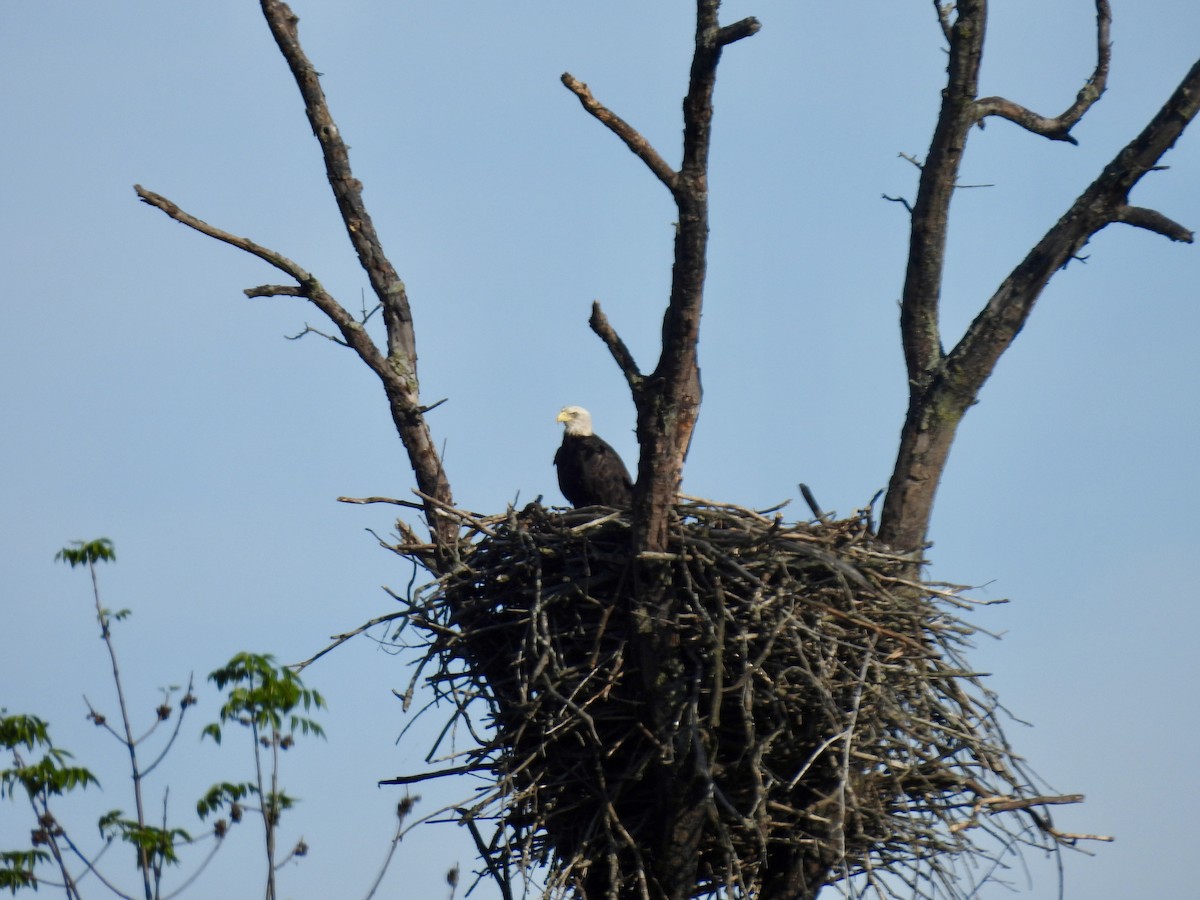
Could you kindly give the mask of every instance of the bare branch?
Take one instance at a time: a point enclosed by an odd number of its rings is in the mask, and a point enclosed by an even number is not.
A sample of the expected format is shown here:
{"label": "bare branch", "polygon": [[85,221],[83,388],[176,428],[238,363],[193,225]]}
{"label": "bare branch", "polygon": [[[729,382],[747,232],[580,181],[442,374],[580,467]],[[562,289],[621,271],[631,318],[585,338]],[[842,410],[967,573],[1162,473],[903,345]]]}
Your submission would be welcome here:
{"label": "bare branch", "polygon": [[285,339],[291,341],[299,340],[310,334],[314,334],[340,346],[349,348],[350,345],[344,340],[315,328],[306,323],[303,330],[293,335],[284,335]]}
{"label": "bare branch", "polygon": [[1078,93],[1072,105],[1058,117],[1045,117],[1002,97],[990,97],[977,100],[976,107],[978,121],[990,116],[995,116],[1009,120],[1031,132],[1054,140],[1077,144],[1076,139],[1069,134],[1070,130],[1099,99],[1105,90],[1111,61],[1111,46],[1110,32],[1112,15],[1109,0],[1096,0],[1097,38],[1097,62],[1093,72]]}
{"label": "bare branch", "polygon": [[612,327],[601,308],[599,302],[594,300],[589,325],[606,345],[625,377],[631,389],[635,394],[641,389],[644,379],[631,353],[628,348]]}
{"label": "bare branch", "polygon": [[328,180],[332,188],[349,237],[377,297],[383,305],[389,355],[400,360],[416,375],[416,353],[411,314],[404,285],[385,255],[380,240],[362,199],[362,184],[352,175],[347,148],[331,115],[319,79],[319,74],[305,54],[298,38],[298,18],[282,0],[260,0],[264,16],[300,90],[311,126],[323,152]]}
{"label": "bare branch", "polygon": [[695,42],[688,89],[683,105],[684,130],[682,162],[672,190],[678,211],[671,290],[662,328],[662,349],[657,365],[634,398],[638,413],[638,440],[641,449],[634,503],[635,541],[639,550],[664,550],[668,518],[682,475],[682,470],[699,413],[701,390],[697,348],[707,262],[708,216],[708,163],[713,115],[713,93],[722,49],[727,39],[754,34],[756,21],[749,19],[723,30],[719,23],[719,0],[697,0]]}
{"label": "bare branch", "polygon": [[996,117],[1008,120],[1030,132],[1055,141],[1061,141],[1075,145],[1079,142],[1068,132],[1078,119],[1069,122],[1065,115],[1057,117],[1046,117],[1036,113],[1019,104],[1002,97],[995,96],[982,99],[978,102],[977,109],[980,124],[987,117]]}
{"label": "bare branch", "polygon": [[354,317],[326,292],[317,278],[281,253],[262,246],[247,238],[237,236],[216,227],[184,211],[175,202],[135,184],[134,189],[142,201],[162,211],[171,218],[205,235],[244,251],[263,260],[299,281],[299,286],[265,285],[245,290],[247,297],[276,296],[299,296],[309,300],[323,312],[338,328],[347,346],[351,347],[370,368],[384,378],[389,372],[385,360],[377,347]]}
{"label": "bare branch", "polygon": [[244,289],[243,293],[249,298],[284,296],[307,297],[304,288],[297,286],[263,284],[252,288]]}
{"label": "bare branch", "polygon": [[1159,212],[1155,210],[1142,207],[1124,205],[1117,208],[1114,217],[1114,221],[1146,229],[1164,236],[1174,241],[1192,243],[1194,238],[1193,232]]}
{"label": "bare branch", "polygon": [[332,642],[309,658],[299,663],[289,665],[288,667],[298,672],[315,662],[352,638],[366,632],[377,625],[403,618],[408,615],[407,611],[401,611],[378,616],[347,632],[329,637]]}
{"label": "bare branch", "polygon": [[1034,806],[1075,804],[1082,803],[1085,799],[1083,794],[1069,794],[1067,795],[1040,795],[1024,798],[997,796],[981,801],[981,806],[996,811],[1007,811],[1019,809],[1027,809]]}
{"label": "bare branch", "polygon": [[1122,222],[1155,231],[1177,241],[1191,241],[1191,232],[1156,211],[1127,205],[1129,192],[1147,172],[1154,170],[1200,109],[1200,61],[1196,62],[1172,95],[1141,133],[1120,151],[1093,182],[1003,282],[949,356],[947,368],[954,379],[965,378],[961,389],[974,393],[982,386],[998,359],[1019,332],[1049,279],[1077,253],[1096,232],[1114,222]]}
{"label": "bare branch", "polygon": [[[346,231],[382,309],[386,338],[386,358],[373,367],[383,382],[394,423],[406,449],[421,495],[445,504],[453,503],[450,485],[423,413],[419,395],[415,333],[405,285],[389,261],[362,198],[362,186],[351,171],[347,147],[331,115],[316,71],[301,47],[297,31],[298,18],[283,0],[260,0],[264,16],[301,93],[309,122],[323,152],[327,179],[333,191]],[[433,501],[426,503],[427,519],[440,550],[449,555],[456,546],[457,534],[454,523],[438,516]],[[438,567],[450,565],[449,560],[439,560]],[[355,328],[366,334],[356,321]]]}
{"label": "bare branch", "polygon": [[671,192],[678,210],[671,292],[663,323],[662,351],[653,373],[645,377],[596,304],[592,310],[591,327],[606,343],[630,385],[638,412],[639,467],[634,503],[635,543],[640,550],[659,550],[666,539],[666,524],[698,415],[701,392],[696,348],[705,276],[708,229],[708,163],[716,70],[723,47],[756,33],[762,26],[753,16],[723,27],[719,23],[720,0],[696,0],[695,46],[684,110],[683,161],[676,172],[638,131],[595,99],[586,85],[565,72],[562,83],[576,95],[585,109],[616,134],[648,167]]}
{"label": "bare branch", "polygon": [[904,207],[911,216],[913,212],[913,208],[909,201],[906,198],[898,196],[892,196],[885,193],[881,195],[882,199],[891,202],[899,203],[904,206]]}
{"label": "bare branch", "polygon": [[[314,282],[313,276],[300,266],[282,254],[262,246],[247,238],[237,236],[216,227],[186,212],[169,199],[135,184],[134,189],[141,201],[162,211],[171,218],[203,234],[242,250],[264,261],[293,278],[303,286]],[[277,293],[291,293],[298,296],[308,296],[296,288],[280,287]]]}
{"label": "bare branch", "polygon": [[422,782],[448,776],[458,775],[487,770],[486,766],[474,764],[467,764],[440,770],[413,775],[401,776],[376,782],[379,785],[404,785]]}
{"label": "bare branch", "polygon": [[560,80],[570,91],[576,95],[583,107],[587,111],[619,137],[634,154],[640,158],[668,189],[675,190],[678,175],[639,132],[629,124],[595,99],[587,85],[579,81],[569,73],[563,73]]}
{"label": "bare branch", "polygon": [[346,496],[339,496],[336,501],[351,504],[374,504],[379,503],[397,505],[419,510],[424,509],[424,505],[416,502],[385,497],[378,496],[374,496],[362,498],[354,498]]}
{"label": "bare branch", "polygon": [[748,17],[731,24],[720,28],[717,32],[715,42],[717,46],[723,47],[757,33],[761,28],[761,22],[756,17]]}
{"label": "bare branch", "polygon": [[406,288],[386,256],[362,198],[362,187],[351,171],[347,148],[330,113],[317,73],[298,42],[298,18],[283,0],[260,0],[264,17],[299,88],[310,124],[321,146],[328,179],[348,235],[380,305],[386,333],[386,356],[370,339],[362,325],[374,310],[359,322],[329,295],[315,278],[286,257],[197,220],[166,199],[137,187],[141,199],[202,233],[253,254],[296,279],[299,287],[263,285],[246,291],[248,296],[305,296],[336,324],[346,344],[355,350],[383,382],[392,417],[412,467],[440,555],[430,566],[436,571],[450,565],[449,557],[457,546],[457,524],[438,514],[439,507],[453,504],[450,485],[423,414],[431,408],[420,403],[415,336]]}

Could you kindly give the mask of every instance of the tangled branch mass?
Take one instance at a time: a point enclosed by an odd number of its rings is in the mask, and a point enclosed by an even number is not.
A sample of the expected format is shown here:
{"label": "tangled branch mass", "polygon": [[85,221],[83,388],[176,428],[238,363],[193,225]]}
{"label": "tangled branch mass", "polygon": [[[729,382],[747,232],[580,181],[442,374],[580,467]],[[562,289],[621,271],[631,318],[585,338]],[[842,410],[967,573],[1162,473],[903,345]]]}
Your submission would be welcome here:
{"label": "tangled branch mass", "polygon": [[[819,871],[860,877],[882,897],[905,885],[907,896],[964,896],[971,890],[952,870],[968,855],[977,863],[1025,844],[1052,847],[1080,838],[1054,830],[1044,806],[1082,798],[1045,796],[1015,756],[998,722],[997,700],[962,657],[976,630],[958,616],[971,602],[956,587],[913,582],[913,559],[888,552],[874,537],[867,511],[846,520],[785,523],[779,514],[691,499],[676,508],[668,553],[630,559],[629,519],[603,510],[551,511],[537,504],[485,519],[458,512],[468,537],[459,567],[411,597],[399,638],[421,644],[424,656],[418,670],[478,740],[467,767],[490,775],[480,793],[459,811],[469,820],[496,825],[486,851],[493,874],[546,865],[550,896],[589,895],[588,883],[612,885],[614,873],[644,872],[638,852],[664,824],[654,818],[664,784],[691,783],[706,796],[695,895],[782,896]],[[668,743],[644,698],[674,691]],[[679,664],[672,670],[645,656],[645,635],[658,634]]]}

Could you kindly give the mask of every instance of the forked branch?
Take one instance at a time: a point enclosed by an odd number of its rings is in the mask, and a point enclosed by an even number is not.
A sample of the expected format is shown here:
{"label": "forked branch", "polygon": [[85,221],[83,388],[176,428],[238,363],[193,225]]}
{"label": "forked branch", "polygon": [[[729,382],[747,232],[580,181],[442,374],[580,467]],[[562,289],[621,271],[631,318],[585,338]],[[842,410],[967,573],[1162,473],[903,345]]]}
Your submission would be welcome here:
{"label": "forked branch", "polygon": [[335,324],[345,341],[373,371],[382,376],[386,371],[386,361],[359,322],[326,291],[318,280],[306,270],[282,254],[258,244],[247,238],[236,236],[186,212],[169,199],[135,184],[135,192],[143,202],[160,210],[168,216],[200,233],[244,251],[263,260],[296,280],[298,285],[264,285],[244,290],[247,297],[276,296],[298,296],[309,300]]}
{"label": "forked branch", "polygon": [[634,504],[635,543],[640,551],[659,552],[666,547],[668,515],[675,499],[685,458],[699,412],[700,386],[697,346],[706,264],[708,225],[708,196],[707,173],[716,71],[722,48],[759,31],[759,20],[750,17],[723,27],[718,23],[720,0],[696,0],[695,48],[684,105],[684,135],[681,164],[676,171],[632,125],[595,100],[587,86],[568,73],[561,79],[589,113],[613,132],[671,192],[678,210],[671,292],[664,318],[661,354],[653,373],[643,376],[597,305],[593,307],[592,328],[604,340],[629,383],[638,414],[639,465]]}
{"label": "forked branch", "polygon": [[1020,330],[1049,279],[1083,248],[1093,235],[1110,224],[1120,222],[1156,232],[1177,241],[1192,242],[1192,233],[1160,212],[1127,204],[1130,192],[1145,174],[1157,168],[1161,159],[1200,111],[1200,61],[1196,63],[1162,108],[1138,136],[1125,146],[1013,271],[1006,278],[946,360],[952,382],[964,378],[960,389],[977,394],[1000,356]]}
{"label": "forked branch", "polygon": [[947,77],[938,122],[921,173],[917,197],[910,210],[912,218],[910,244],[901,315],[902,339],[910,384],[919,389],[928,383],[940,364],[943,353],[939,319],[940,294],[944,268],[950,203],[959,184],[959,176],[970,130],[989,116],[1001,116],[1050,139],[1074,142],[1068,133],[1105,90],[1111,55],[1109,0],[1097,0],[1097,64],[1069,110],[1054,118],[1044,117],[1002,97],[978,98],[978,84],[987,29],[988,0],[963,0],[956,4],[935,2],[939,23],[950,45]]}
{"label": "forked branch", "polygon": [[354,177],[350,166],[348,149],[332,117],[316,70],[304,52],[298,37],[298,18],[282,0],[260,0],[264,16],[300,91],[313,133],[320,144],[326,167],[326,173],[350,240],[381,304],[387,333],[387,354],[416,376],[416,350],[411,313],[405,287],[383,250],[381,242],[362,198],[362,184]]}
{"label": "forked branch", "polygon": [[[880,537],[899,551],[915,552],[925,544],[934,499],[959,422],[1024,324],[1052,275],[1074,258],[1095,233],[1115,222],[1141,227],[1177,241],[1191,242],[1192,232],[1158,211],[1130,205],[1129,193],[1146,173],[1161,167],[1159,162],[1195,117],[1200,104],[1200,61],[1193,68],[1143,131],[1121,151],[1005,279],[949,354],[942,349],[938,307],[943,274],[948,211],[968,132],[981,108],[999,114],[992,100],[973,100],[986,24],[986,0],[962,0],[950,30],[951,58],[941,114],[913,208],[909,264],[902,304],[901,329],[909,377],[909,409],[881,518]],[[1098,98],[1108,72],[1108,0],[1097,0],[1099,59],[1093,76],[1068,112],[1054,120],[1044,120],[1029,130],[1060,138]],[[937,5],[944,26],[950,18],[943,5]]]}
{"label": "forked branch", "polygon": [[301,93],[311,127],[320,144],[329,182],[348,236],[379,303],[386,333],[386,348],[377,347],[361,323],[328,293],[314,276],[283,255],[211,225],[186,212],[166,198],[137,186],[140,199],[201,233],[254,255],[295,279],[298,285],[264,285],[247,290],[247,296],[300,296],[310,301],[334,323],[346,345],[352,348],[382,382],[397,431],[406,450],[421,495],[428,499],[424,509],[439,553],[429,561],[430,568],[445,570],[456,548],[457,527],[438,512],[439,507],[453,504],[451,488],[424,415],[430,409],[420,401],[415,334],[406,288],[387,257],[362,198],[362,186],[351,171],[347,147],[331,115],[317,73],[301,47],[298,36],[298,18],[283,0],[261,0],[263,15]]}

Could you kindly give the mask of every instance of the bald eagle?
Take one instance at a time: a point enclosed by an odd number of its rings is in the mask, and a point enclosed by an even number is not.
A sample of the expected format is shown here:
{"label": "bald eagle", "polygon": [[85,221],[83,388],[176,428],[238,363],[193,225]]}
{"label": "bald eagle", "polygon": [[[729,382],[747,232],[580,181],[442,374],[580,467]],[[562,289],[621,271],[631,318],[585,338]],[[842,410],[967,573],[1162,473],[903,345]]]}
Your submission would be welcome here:
{"label": "bald eagle", "polygon": [[575,508],[598,505],[629,509],[632,501],[632,480],[620,457],[610,445],[593,433],[591,414],[579,406],[566,406],[560,412],[556,419],[565,426],[563,441],[554,458],[561,492]]}

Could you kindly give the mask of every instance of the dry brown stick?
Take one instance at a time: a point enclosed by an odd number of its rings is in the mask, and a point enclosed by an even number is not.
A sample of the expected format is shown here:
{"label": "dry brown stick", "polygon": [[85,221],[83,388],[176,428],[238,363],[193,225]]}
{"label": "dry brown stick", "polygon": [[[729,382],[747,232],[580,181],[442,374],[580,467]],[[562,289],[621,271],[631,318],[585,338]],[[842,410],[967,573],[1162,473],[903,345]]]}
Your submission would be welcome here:
{"label": "dry brown stick", "polygon": [[320,651],[309,658],[299,663],[288,666],[299,672],[350,639],[367,631],[374,626],[408,616],[408,612],[397,612],[376,617],[348,632],[332,636],[330,644]]}
{"label": "dry brown stick", "polygon": [[678,175],[645,138],[632,126],[595,99],[587,85],[568,73],[563,73],[560,80],[579,100],[584,109],[614,133],[673,193],[675,189]]}
{"label": "dry brown stick", "polygon": [[712,500],[680,492],[677,496],[682,500],[700,505],[706,508],[712,508],[729,510],[765,523],[772,521],[762,514],[778,511],[791,503],[789,499],[762,510],[757,510],[731,503]]}
{"label": "dry brown stick", "polygon": [[1058,841],[1069,843],[1074,843],[1078,841],[1085,841],[1112,842],[1116,839],[1110,835],[1106,835],[1087,833],[1078,833],[1061,831],[1048,825],[1042,829],[1044,833]]}
{"label": "dry brown stick", "polygon": [[378,781],[377,784],[381,786],[388,785],[407,785],[444,777],[470,773],[478,771],[487,770],[485,766],[467,764],[465,765],[414,775],[402,776]]}
{"label": "dry brown stick", "polygon": [[424,493],[418,489],[414,489],[413,493],[422,498],[428,506],[432,506],[436,514],[445,519],[462,523],[476,531],[492,537],[496,536],[493,526],[505,521],[506,515],[494,515],[490,516],[466,511],[430,495]]}
{"label": "dry brown stick", "polygon": [[1024,798],[1016,798],[1008,796],[999,796],[987,797],[980,801],[980,805],[994,811],[1005,811],[1028,808],[1034,806],[1075,804],[1082,803],[1085,799],[1083,794],[1070,794],[1068,795],[1040,795]]}
{"label": "dry brown stick", "polygon": [[644,378],[627,346],[614,330],[602,310],[598,301],[594,300],[589,325],[606,345],[635,395],[642,389]]}
{"label": "dry brown stick", "polygon": [[336,498],[338,502],[350,504],[375,504],[379,503],[397,505],[409,508],[418,509],[425,509],[424,505],[415,502],[386,497],[376,496],[361,498],[356,498],[344,496],[340,496]]}

